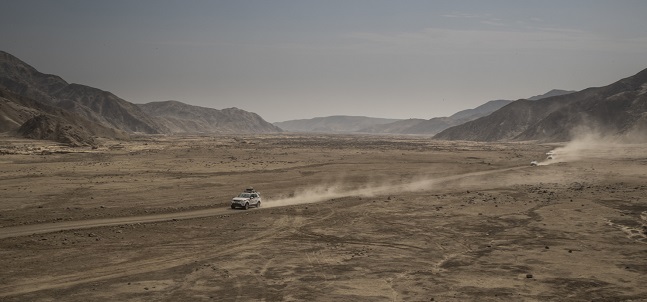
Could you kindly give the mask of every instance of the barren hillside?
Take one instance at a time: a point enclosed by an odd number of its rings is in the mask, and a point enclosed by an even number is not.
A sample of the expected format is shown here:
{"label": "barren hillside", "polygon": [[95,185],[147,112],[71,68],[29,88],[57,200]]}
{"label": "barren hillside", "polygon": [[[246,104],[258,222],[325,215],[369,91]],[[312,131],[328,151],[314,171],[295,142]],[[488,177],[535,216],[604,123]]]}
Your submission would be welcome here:
{"label": "barren hillside", "polygon": [[621,80],[608,86],[586,89],[581,91],[565,95],[551,97],[538,101],[518,100],[496,111],[490,115],[461,125],[450,128],[436,135],[435,139],[484,141],[515,140],[565,141],[574,137],[581,128],[585,128],[611,135],[627,135],[645,128],[647,120],[647,69],[635,75]]}

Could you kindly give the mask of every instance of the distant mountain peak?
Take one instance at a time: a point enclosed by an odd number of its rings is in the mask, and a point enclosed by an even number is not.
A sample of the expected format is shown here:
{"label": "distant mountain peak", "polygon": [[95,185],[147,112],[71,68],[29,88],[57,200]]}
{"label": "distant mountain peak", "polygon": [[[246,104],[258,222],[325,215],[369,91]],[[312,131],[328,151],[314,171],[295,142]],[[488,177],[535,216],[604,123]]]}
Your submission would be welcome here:
{"label": "distant mountain peak", "polygon": [[577,91],[564,90],[558,89],[552,89],[546,93],[528,98],[526,99],[531,100],[539,100],[551,97],[556,96],[564,95],[572,93]]}

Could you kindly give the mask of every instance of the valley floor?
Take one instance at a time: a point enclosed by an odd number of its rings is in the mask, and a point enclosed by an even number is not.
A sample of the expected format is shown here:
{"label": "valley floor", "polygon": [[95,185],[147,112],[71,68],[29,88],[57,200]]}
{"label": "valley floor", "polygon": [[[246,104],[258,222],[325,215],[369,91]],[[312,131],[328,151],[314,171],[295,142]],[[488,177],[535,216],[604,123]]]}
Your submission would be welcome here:
{"label": "valley floor", "polygon": [[[524,143],[480,143],[435,141],[421,137],[296,135],[145,137],[129,141],[107,141],[97,149],[71,149],[46,142],[1,138],[0,150],[0,301],[479,301],[647,301],[647,145],[624,145],[604,153],[582,151],[579,157],[534,167],[529,162],[546,158],[545,153],[559,146]],[[264,195],[261,209],[230,210],[229,200],[250,185]]]}

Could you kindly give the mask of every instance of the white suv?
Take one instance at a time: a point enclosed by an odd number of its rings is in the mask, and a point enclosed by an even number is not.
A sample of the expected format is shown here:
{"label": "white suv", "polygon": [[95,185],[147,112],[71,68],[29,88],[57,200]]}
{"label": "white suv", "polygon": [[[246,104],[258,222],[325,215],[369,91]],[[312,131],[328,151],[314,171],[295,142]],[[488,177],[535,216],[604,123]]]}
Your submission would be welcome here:
{"label": "white suv", "polygon": [[231,204],[231,208],[234,209],[239,207],[247,210],[251,206],[257,207],[257,208],[261,206],[261,196],[259,192],[257,192],[252,188],[248,188],[242,193],[232,199]]}

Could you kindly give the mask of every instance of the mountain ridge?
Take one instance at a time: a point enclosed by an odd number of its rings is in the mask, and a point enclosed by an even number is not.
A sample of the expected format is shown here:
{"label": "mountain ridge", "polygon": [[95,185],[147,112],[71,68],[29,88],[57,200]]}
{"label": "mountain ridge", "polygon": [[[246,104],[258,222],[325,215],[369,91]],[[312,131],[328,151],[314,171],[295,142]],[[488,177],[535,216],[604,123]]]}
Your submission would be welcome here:
{"label": "mountain ridge", "polygon": [[603,87],[593,87],[569,94],[549,97],[539,102],[521,99],[507,105],[489,115],[464,124],[449,128],[437,134],[433,139],[456,140],[489,141],[512,141],[533,140],[547,142],[568,141],[576,135],[575,130],[582,127],[614,135],[627,134],[632,131],[646,128],[647,120],[647,68],[634,75],[620,80]]}
{"label": "mountain ridge", "polygon": [[[434,135],[448,128],[488,115],[513,101],[509,100],[492,100],[473,108],[459,111],[448,117],[436,117],[429,119],[392,119],[376,118],[361,116],[355,116],[337,115],[307,119],[299,119],[273,123],[286,131],[299,132],[318,132],[341,133],[394,134]],[[554,89],[546,93],[528,98],[530,99],[539,100],[548,97],[566,94],[574,92],[565,90]],[[369,125],[366,127],[362,127],[362,123]]]}
{"label": "mountain ridge", "polygon": [[169,129],[171,133],[201,133],[205,132],[216,133],[232,133],[236,132],[249,133],[259,133],[282,132],[282,129],[271,124],[263,119],[257,114],[236,108],[215,109],[191,105],[172,100],[168,101],[152,102],[144,104],[137,104],[143,111],[161,121]]}
{"label": "mountain ridge", "polygon": [[392,122],[399,121],[399,119],[379,118],[360,116],[336,115],[323,117],[317,117],[309,119],[299,119],[273,123],[275,125],[286,131],[299,132],[315,132],[342,133],[357,132],[362,129],[372,126]]}
{"label": "mountain ridge", "polygon": [[133,133],[140,132],[151,134],[163,133],[165,129],[147,116],[137,107],[109,92],[81,84],[69,83],[58,76],[42,73],[16,57],[6,52],[0,52],[0,87],[12,92],[40,102],[54,105],[76,113],[90,120],[106,126]]}
{"label": "mountain ridge", "polygon": [[[257,114],[238,109],[230,108],[221,110],[195,106],[202,114],[199,118],[203,120],[209,118],[204,116],[204,112],[214,114],[209,123],[192,123],[168,112],[160,117],[145,113],[141,106],[125,100],[108,91],[80,84],[67,82],[59,76],[42,73],[18,58],[4,51],[0,51],[0,91],[11,96],[11,100],[6,98],[1,101],[7,106],[0,108],[0,113],[3,117],[0,121],[0,129],[13,131],[19,128],[18,122],[24,123],[28,120],[40,115],[46,116],[35,120],[43,127],[80,130],[73,127],[59,127],[54,125],[72,124],[79,123],[85,127],[91,127],[89,134],[113,136],[119,138],[127,137],[122,133],[164,134],[197,132],[204,133],[257,133],[278,132],[282,130],[266,122]],[[29,101],[21,104],[15,103],[16,97]],[[181,103],[184,110],[192,105]],[[38,127],[34,124],[30,128],[36,131]],[[215,123],[216,116],[222,119]],[[108,128],[116,130],[106,132]],[[181,129],[184,124],[187,129]],[[168,127],[174,127],[173,131]],[[194,119],[199,117],[194,115]]]}

